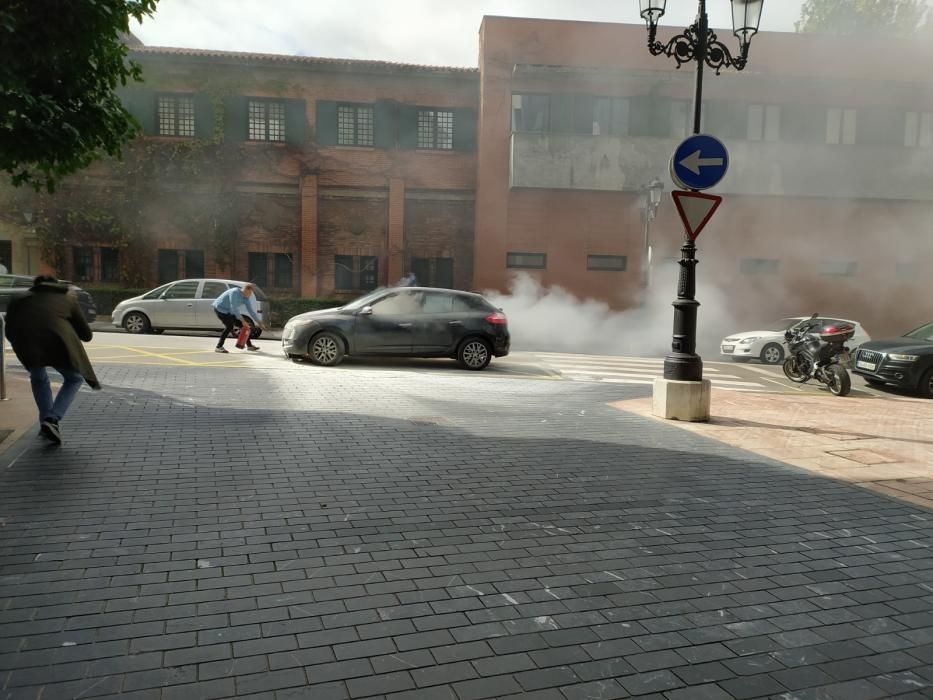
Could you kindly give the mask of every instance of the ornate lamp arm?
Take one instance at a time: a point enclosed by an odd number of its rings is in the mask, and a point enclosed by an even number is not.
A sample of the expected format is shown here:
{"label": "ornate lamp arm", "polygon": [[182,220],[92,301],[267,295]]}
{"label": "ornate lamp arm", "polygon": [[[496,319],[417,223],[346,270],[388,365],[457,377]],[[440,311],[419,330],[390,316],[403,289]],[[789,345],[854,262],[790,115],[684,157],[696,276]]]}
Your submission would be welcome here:
{"label": "ornate lamp arm", "polygon": [[[649,27],[648,47],[651,54],[656,56],[665,55],[672,58],[676,61],[678,70],[683,64],[690,63],[697,59],[697,51],[699,43],[699,29],[696,22],[681,33],[677,35],[664,44],[656,40],[656,25]],[[705,63],[719,75],[724,67],[732,67],[740,71],[746,66],[748,55],[748,45],[743,46],[740,55],[733,57],[726,45],[719,41],[717,35],[711,30],[707,30],[706,55],[702,57]]]}

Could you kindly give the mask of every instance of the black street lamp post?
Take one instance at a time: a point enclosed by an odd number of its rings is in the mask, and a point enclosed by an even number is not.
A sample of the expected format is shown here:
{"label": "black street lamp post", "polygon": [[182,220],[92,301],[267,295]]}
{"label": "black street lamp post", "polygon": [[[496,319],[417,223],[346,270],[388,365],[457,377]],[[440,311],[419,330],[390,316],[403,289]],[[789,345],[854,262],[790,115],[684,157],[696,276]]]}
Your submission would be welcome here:
{"label": "black street lamp post", "polygon": [[650,286],[651,272],[651,255],[650,232],[651,222],[656,218],[656,214],[661,201],[661,195],[664,189],[664,184],[656,177],[649,183],[641,186],[639,190],[643,197],[644,225],[643,266],[643,283],[646,288]]}
{"label": "black street lamp post", "polygon": [[[685,63],[693,62],[696,66],[693,111],[693,134],[699,134],[701,126],[703,76],[704,64],[715,70],[717,76],[725,66],[741,70],[746,66],[751,39],[758,30],[764,0],[732,0],[733,32],[740,42],[740,53],[735,57],[710,29],[706,9],[706,0],[699,0],[697,20],[692,25],[666,43],[659,42],[656,37],[659,19],[665,14],[667,0],[640,0],[640,15],[646,20],[648,31],[648,48],[652,55],[664,55],[674,58],[678,69]],[[677,298],[674,302],[674,321],[672,351],[664,358],[664,379],[683,381],[702,381],[702,360],[696,353],[697,302],[695,298],[696,278],[695,268],[697,264],[695,242],[688,237],[681,249],[682,255]]]}

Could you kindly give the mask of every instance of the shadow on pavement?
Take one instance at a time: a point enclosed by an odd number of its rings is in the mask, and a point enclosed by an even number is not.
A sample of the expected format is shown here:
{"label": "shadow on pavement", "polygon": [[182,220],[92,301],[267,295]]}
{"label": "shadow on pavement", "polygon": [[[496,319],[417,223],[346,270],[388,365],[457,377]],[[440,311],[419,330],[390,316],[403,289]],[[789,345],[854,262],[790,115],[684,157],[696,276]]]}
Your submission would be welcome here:
{"label": "shadow on pavement", "polygon": [[423,687],[435,697],[481,697],[521,695],[552,687],[583,693],[602,683],[618,696],[687,688],[709,694],[712,680],[734,697],[767,695],[854,682],[883,694],[928,688],[933,680],[933,587],[930,512],[731,449],[728,456],[667,447],[686,434],[611,410],[566,438],[569,425],[540,424],[533,410],[516,406],[514,423],[492,415],[496,428],[484,429],[481,410],[437,399],[430,415],[391,418],[353,413],[271,410],[196,405],[140,390],[111,388],[100,394],[81,394],[66,424],[66,446],[53,451],[34,443],[0,473],[0,665],[5,697],[88,697],[150,687],[207,698],[304,688],[309,697],[354,697]]}

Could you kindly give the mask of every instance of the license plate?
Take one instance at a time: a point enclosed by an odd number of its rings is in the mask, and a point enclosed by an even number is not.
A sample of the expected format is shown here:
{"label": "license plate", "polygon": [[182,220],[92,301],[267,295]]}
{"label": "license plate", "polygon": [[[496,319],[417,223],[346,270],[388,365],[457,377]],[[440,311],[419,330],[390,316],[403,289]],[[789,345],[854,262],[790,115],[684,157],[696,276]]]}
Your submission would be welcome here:
{"label": "license plate", "polygon": [[856,361],[856,366],[859,368],[874,371],[876,368],[876,364],[862,360]]}
{"label": "license plate", "polygon": [[730,353],[734,351],[734,345],[723,345],[722,347],[722,351],[728,353]]}

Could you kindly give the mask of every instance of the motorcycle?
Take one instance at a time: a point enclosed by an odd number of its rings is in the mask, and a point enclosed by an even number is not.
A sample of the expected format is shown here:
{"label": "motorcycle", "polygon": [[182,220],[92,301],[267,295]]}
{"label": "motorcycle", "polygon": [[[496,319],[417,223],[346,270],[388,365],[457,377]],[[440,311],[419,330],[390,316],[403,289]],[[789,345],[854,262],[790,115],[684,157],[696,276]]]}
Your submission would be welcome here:
{"label": "motorcycle", "polygon": [[849,364],[849,351],[844,343],[854,336],[855,328],[852,324],[842,323],[823,325],[817,320],[818,314],[813,314],[810,318],[802,321],[786,330],[784,335],[785,343],[788,349],[787,358],[783,364],[783,370],[788,379],[796,383],[804,383],[814,378],[826,385],[832,394],[845,397],[851,390],[851,379],[845,365]]}

